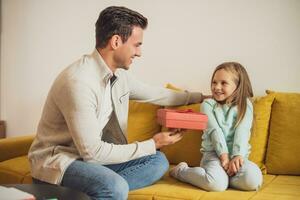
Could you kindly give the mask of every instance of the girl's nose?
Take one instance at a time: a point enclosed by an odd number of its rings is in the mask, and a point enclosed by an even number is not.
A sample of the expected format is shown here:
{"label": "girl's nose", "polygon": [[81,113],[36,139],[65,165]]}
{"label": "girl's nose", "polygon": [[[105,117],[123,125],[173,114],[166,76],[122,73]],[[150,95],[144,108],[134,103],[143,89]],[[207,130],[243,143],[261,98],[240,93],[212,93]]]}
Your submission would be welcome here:
{"label": "girl's nose", "polygon": [[214,86],[216,87],[214,88],[218,90],[221,89],[221,84],[217,84]]}

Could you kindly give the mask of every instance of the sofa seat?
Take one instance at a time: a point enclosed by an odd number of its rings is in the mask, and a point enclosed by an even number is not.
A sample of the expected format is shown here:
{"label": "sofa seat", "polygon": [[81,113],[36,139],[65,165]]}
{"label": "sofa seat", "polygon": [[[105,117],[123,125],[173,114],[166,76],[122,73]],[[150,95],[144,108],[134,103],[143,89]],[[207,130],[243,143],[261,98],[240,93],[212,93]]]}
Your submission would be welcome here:
{"label": "sofa seat", "polygon": [[27,155],[23,156],[22,156],[11,159],[1,162],[0,163],[0,182],[3,182],[7,184],[22,183],[30,183],[32,182],[30,173],[30,169],[28,160]]}
{"label": "sofa seat", "polygon": [[129,199],[142,200],[160,200],[183,199],[216,200],[220,199],[225,200],[249,200],[247,199],[256,200],[292,200],[299,199],[300,195],[300,176],[267,175],[262,176],[264,180],[262,188],[258,191],[246,192],[237,191],[239,190],[229,189],[224,192],[207,192],[196,187],[178,181],[166,174],[163,178],[154,185],[141,189],[130,192]]}
{"label": "sofa seat", "polygon": [[[171,177],[166,173],[162,179],[152,186],[136,190],[130,192],[129,199],[136,200],[168,200],[175,199],[216,200],[220,199],[225,200],[249,200],[247,199],[256,200],[270,200],[268,199],[277,200],[294,200],[300,198],[300,176],[268,175],[263,176],[264,180],[262,188],[257,193],[256,191],[250,192],[241,192],[237,190],[229,189],[224,192],[207,192],[198,188],[182,182],[180,182]],[[27,156],[21,156],[0,163],[0,182],[11,183],[31,183],[32,181],[30,174],[29,162]]]}

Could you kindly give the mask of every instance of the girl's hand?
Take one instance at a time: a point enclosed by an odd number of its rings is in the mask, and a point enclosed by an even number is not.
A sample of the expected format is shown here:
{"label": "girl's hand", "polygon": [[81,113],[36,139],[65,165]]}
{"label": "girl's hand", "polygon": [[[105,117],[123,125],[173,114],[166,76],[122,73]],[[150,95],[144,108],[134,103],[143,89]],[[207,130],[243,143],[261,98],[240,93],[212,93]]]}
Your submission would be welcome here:
{"label": "girl's hand", "polygon": [[225,171],[227,171],[229,166],[229,158],[228,153],[224,153],[220,155],[221,166],[222,166]]}
{"label": "girl's hand", "polygon": [[234,175],[239,171],[242,166],[244,161],[243,160],[242,156],[235,156],[234,158],[230,160],[228,168],[228,170],[226,171],[229,176],[233,176]]}

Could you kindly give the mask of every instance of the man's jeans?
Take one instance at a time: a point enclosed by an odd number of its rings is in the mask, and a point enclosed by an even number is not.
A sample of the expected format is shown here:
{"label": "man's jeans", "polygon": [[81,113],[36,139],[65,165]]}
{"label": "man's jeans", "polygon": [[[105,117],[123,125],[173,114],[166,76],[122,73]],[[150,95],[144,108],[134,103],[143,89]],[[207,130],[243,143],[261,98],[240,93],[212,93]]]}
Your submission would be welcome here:
{"label": "man's jeans", "polygon": [[168,161],[163,153],[157,151],[157,153],[153,155],[147,156],[127,162],[119,164],[107,165],[104,166],[96,163],[92,163],[76,160],[69,166],[64,174],[61,185],[75,189],[83,192],[90,196],[92,200],[105,199],[127,199],[129,190],[132,190],[144,187],[152,184],[162,177],[168,169]]}

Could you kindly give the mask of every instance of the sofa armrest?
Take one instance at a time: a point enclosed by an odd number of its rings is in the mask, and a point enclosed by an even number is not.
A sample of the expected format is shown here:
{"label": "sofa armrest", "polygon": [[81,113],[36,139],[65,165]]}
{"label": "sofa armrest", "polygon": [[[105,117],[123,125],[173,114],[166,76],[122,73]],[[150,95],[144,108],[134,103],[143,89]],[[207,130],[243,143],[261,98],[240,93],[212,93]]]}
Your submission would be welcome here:
{"label": "sofa armrest", "polygon": [[12,137],[8,138],[0,139],[0,162],[10,159],[20,156],[25,155],[27,155],[28,151],[35,136],[36,135],[26,135],[28,136],[24,136]]}

